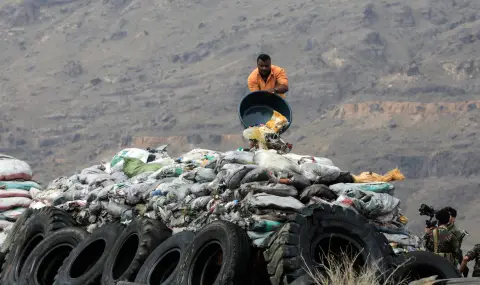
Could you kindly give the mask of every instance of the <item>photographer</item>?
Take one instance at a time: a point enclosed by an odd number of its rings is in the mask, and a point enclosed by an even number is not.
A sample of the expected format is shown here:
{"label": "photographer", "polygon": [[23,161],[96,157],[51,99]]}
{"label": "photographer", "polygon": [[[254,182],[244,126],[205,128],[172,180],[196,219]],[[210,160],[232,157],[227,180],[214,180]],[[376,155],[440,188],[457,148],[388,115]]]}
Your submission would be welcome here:
{"label": "photographer", "polygon": [[[464,261],[463,253],[462,248],[461,250],[463,239],[466,236],[456,227],[455,223],[457,215],[457,210],[451,207],[445,207],[444,209],[448,211],[450,214],[450,221],[448,227],[449,231],[454,234],[457,238],[459,243],[459,249],[456,257],[459,264],[460,264]],[[469,267],[465,267],[462,271],[464,277],[468,276],[469,271]]]}
{"label": "photographer", "polygon": [[450,218],[449,223],[447,227],[449,230],[451,232],[456,236],[459,241],[459,247],[461,248],[462,241],[461,238],[461,233],[458,229],[455,224],[457,213],[456,209],[455,209],[451,207],[445,207],[444,210],[448,211],[450,215]]}
{"label": "photographer", "polygon": [[427,250],[434,253],[442,256],[449,260],[452,264],[457,265],[457,255],[459,247],[458,240],[456,236],[448,230],[448,225],[450,221],[450,213],[446,209],[442,209],[435,213],[435,217],[439,223],[437,227],[427,227],[425,230],[426,233],[425,238],[425,246]]}

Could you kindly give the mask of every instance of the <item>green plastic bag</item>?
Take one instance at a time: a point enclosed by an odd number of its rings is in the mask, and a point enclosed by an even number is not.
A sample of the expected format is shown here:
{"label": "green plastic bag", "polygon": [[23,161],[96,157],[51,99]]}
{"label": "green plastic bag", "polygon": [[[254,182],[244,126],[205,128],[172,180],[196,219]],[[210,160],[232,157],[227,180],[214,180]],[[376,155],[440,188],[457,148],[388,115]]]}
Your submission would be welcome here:
{"label": "green plastic bag", "polygon": [[145,172],[150,171],[156,171],[162,168],[163,166],[162,164],[154,163],[145,163],[139,159],[137,158],[124,157],[123,160],[124,160],[123,171],[126,175],[130,178]]}

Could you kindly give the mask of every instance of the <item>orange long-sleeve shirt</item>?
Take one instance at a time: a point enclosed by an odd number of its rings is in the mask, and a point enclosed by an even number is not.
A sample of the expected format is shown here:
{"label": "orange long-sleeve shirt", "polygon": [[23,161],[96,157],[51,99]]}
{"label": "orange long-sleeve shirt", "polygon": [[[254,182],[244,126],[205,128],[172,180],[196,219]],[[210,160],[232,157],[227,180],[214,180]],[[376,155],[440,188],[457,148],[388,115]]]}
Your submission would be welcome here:
{"label": "orange long-sleeve shirt", "polygon": [[[284,69],[280,67],[276,66],[272,64],[271,67],[271,72],[266,82],[263,79],[259,73],[258,68],[252,71],[248,78],[248,87],[251,92],[263,90],[267,90],[273,88],[274,88],[278,85],[288,85],[288,78]],[[284,94],[278,94],[285,99],[286,95]]]}

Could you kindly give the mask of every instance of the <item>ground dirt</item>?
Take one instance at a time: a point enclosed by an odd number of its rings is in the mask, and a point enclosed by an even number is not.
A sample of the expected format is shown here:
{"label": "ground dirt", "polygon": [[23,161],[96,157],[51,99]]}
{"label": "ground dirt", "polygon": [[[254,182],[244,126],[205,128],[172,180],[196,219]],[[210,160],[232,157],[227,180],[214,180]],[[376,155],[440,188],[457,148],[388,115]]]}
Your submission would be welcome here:
{"label": "ground dirt", "polygon": [[331,0],[230,1],[208,0],[5,0],[0,2],[0,151],[28,161],[34,167],[36,179],[44,183],[59,175],[69,175],[83,167],[108,159],[123,146],[167,142],[176,154],[193,146],[224,150],[245,145],[240,136],[242,130],[237,117],[237,103],[247,93],[246,78],[255,66],[255,58],[260,53],[270,53],[275,64],[286,68],[290,82],[288,100],[293,107],[294,121],[285,138],[294,145],[294,152],[329,157],[344,170],[384,172],[398,166],[408,179],[395,185],[403,207],[415,230],[421,230],[425,218],[418,216],[417,209],[421,202],[437,206],[453,205],[459,209],[459,225],[472,233],[465,243],[469,245],[480,240],[479,219],[477,212],[480,171],[479,139],[480,105],[480,0],[405,0],[401,1]]}

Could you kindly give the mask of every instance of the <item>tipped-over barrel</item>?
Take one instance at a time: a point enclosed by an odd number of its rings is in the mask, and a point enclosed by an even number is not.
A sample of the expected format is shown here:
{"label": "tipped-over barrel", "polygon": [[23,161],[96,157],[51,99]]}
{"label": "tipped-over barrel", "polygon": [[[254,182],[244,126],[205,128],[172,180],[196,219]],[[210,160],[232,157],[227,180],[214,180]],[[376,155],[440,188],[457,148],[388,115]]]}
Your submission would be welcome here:
{"label": "tipped-over barrel", "polygon": [[290,106],[286,100],[279,96],[265,91],[255,91],[245,96],[240,103],[238,109],[239,118],[244,128],[261,125],[267,123],[271,118],[273,114],[273,111],[277,111],[287,118],[289,123],[279,132],[281,133],[285,132],[290,127],[292,120],[292,111]]}

